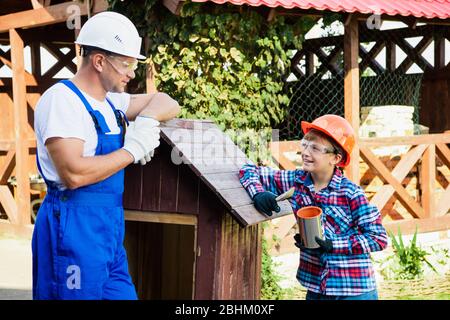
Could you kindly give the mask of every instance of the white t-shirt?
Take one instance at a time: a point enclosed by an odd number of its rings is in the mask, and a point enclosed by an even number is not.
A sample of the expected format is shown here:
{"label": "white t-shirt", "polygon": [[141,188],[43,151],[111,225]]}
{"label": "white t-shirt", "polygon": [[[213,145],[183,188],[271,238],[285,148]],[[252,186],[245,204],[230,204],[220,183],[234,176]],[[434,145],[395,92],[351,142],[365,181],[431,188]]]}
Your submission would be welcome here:
{"label": "white t-shirt", "polygon": [[[57,173],[54,165],[49,156],[45,143],[48,139],[53,137],[70,138],[77,138],[84,141],[84,147],[83,156],[94,156],[97,144],[97,133],[91,116],[86,109],[80,98],[70,89],[65,85],[61,83],[57,83],[44,92],[37,104],[35,110],[35,114],[34,127],[37,139],[37,147],[40,165],[44,175],[47,180],[54,181],[62,185],[61,180]],[[111,107],[107,101],[99,101],[80,90],[91,106],[93,110],[98,110],[103,116],[110,130],[109,134],[119,134],[120,130]],[[128,108],[131,96],[127,93],[107,93],[107,97],[112,103],[116,109],[121,110],[125,113]]]}

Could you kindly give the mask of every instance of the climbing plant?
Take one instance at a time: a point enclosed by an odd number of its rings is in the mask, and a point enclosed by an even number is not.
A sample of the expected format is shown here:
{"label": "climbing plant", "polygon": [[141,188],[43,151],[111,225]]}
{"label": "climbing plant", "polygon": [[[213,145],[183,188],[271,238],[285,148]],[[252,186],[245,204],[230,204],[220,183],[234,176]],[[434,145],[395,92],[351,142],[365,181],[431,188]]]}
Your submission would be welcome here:
{"label": "climbing plant", "polygon": [[[304,34],[315,22],[310,18],[288,18],[277,16],[269,22],[266,13],[247,6],[217,5],[210,3],[193,3],[189,1],[184,2],[179,16],[173,14],[157,0],[135,1],[109,1],[112,10],[124,13],[136,24],[142,36],[148,38],[147,51],[147,62],[151,64],[155,72],[155,80],[158,90],[168,93],[178,101],[182,107],[181,118],[213,119],[222,129],[245,130],[254,130],[251,132],[266,132],[281,122],[285,117],[285,111],[289,101],[289,93],[284,88],[284,78],[289,74],[290,60],[296,49],[300,49]],[[138,75],[141,87],[145,86],[145,69],[141,68]],[[238,144],[243,135],[236,134],[234,139]],[[250,156],[255,160],[262,156],[254,154]]]}

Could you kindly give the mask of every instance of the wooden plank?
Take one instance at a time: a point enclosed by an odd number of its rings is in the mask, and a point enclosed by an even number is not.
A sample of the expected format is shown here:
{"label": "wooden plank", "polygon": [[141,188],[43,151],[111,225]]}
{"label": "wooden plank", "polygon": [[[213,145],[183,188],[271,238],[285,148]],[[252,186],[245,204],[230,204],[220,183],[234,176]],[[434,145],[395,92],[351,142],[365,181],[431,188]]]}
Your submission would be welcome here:
{"label": "wooden plank", "polygon": [[26,90],[24,60],[24,44],[16,30],[12,29],[9,32],[11,44],[12,69],[13,77],[13,90],[14,112],[15,138],[16,162],[17,194],[17,211],[20,217],[19,223],[24,224],[31,224],[30,189],[28,162],[29,150],[26,142],[28,119],[27,113]]}
{"label": "wooden plank", "polygon": [[198,214],[199,196],[199,188],[200,180],[192,170],[186,165],[180,165],[179,168],[178,194],[177,201],[177,211],[180,213],[194,214]]}
{"label": "wooden plank", "polygon": [[179,279],[177,289],[177,299],[193,299],[194,274],[195,258],[195,253],[194,249],[196,245],[195,236],[195,226],[180,226],[179,235],[179,243],[178,248],[177,255],[179,262],[177,265],[178,267]]}
{"label": "wooden plank", "polygon": [[434,69],[440,69],[445,67],[445,38],[443,37],[441,33],[435,33],[434,36]]}
{"label": "wooden plank", "polygon": [[20,224],[20,218],[17,209],[17,205],[12,194],[11,193],[8,187],[3,185],[0,185],[0,202],[2,205],[8,217],[10,222],[13,224]]}
{"label": "wooden plank", "polygon": [[416,230],[416,226],[419,233],[433,232],[440,231],[446,231],[450,229],[450,215],[444,215],[446,216],[428,218],[422,219],[415,219],[399,221],[384,223],[383,224],[387,231],[390,231],[397,236],[398,232],[399,226],[402,234],[413,234]]}
{"label": "wooden plank", "polygon": [[390,72],[391,72],[395,71],[396,67],[396,50],[395,43],[394,43],[390,40],[388,40],[386,46],[386,70]]}
{"label": "wooden plank", "polygon": [[198,219],[196,215],[180,214],[173,213],[155,212],[148,212],[133,210],[124,210],[125,220],[130,221],[148,222],[155,223],[169,224],[190,225],[197,225]]}
{"label": "wooden plank", "polygon": [[[399,181],[403,181],[406,176],[414,165],[420,158],[423,153],[427,147],[427,145],[420,145],[410,150],[403,156],[391,173],[393,177]],[[382,185],[376,193],[371,200],[371,204],[376,205],[381,212],[387,202],[391,197],[394,193],[394,188],[390,185]]]}
{"label": "wooden plank", "polygon": [[171,159],[170,148],[167,144],[163,143],[159,148],[161,153],[160,162],[160,211],[173,212],[177,212],[178,182],[178,174],[179,166],[174,164]]}
{"label": "wooden plank", "polygon": [[229,172],[227,173],[209,174],[205,174],[201,179],[206,182],[213,190],[219,191],[228,189],[243,188],[239,180],[239,172]]}
{"label": "wooden plank", "polygon": [[280,168],[284,170],[296,170],[296,165],[283,154],[286,152],[299,152],[299,145],[300,141],[276,141],[269,143],[269,148],[271,152],[272,157],[276,160]]}
{"label": "wooden plank", "polygon": [[288,200],[286,200],[278,203],[280,207],[280,213],[277,213],[269,217],[257,211],[253,204],[236,207],[232,208],[231,212],[233,215],[242,226],[246,227],[257,224],[262,222],[279,218],[284,216],[293,214],[292,208]]}
{"label": "wooden plank", "polygon": [[450,208],[450,186],[448,186],[445,190],[443,194],[441,196],[439,200],[440,201],[436,203],[436,207],[434,216],[439,217],[437,216],[442,216],[448,213],[448,212]]}
{"label": "wooden plank", "polygon": [[15,166],[15,150],[9,150],[6,155],[4,159],[3,165],[0,169],[0,185],[6,185],[9,178]]}
{"label": "wooden plank", "polygon": [[204,300],[217,299],[217,283],[219,279],[217,274],[219,258],[219,244],[223,235],[221,232],[222,229],[221,222],[225,213],[222,205],[216,201],[213,193],[205,186],[201,183],[200,188],[200,201],[199,208],[197,248],[196,279],[195,292],[194,296],[196,300]]}
{"label": "wooden plank", "polygon": [[[69,8],[75,5],[79,8],[79,15],[87,15],[87,10],[86,5],[81,1],[69,1],[67,2],[42,8],[23,11],[0,16],[0,33],[7,31],[10,29],[36,27],[50,24],[54,24],[66,21],[73,16],[73,11]],[[106,10],[108,6],[106,1],[102,0],[95,0],[93,13],[100,12]]]}
{"label": "wooden plank", "polygon": [[[345,73],[344,82],[344,111],[345,117],[349,122],[355,131],[356,136],[358,136],[360,119],[359,111],[360,107],[359,102],[360,98],[359,89],[359,68],[358,57],[359,41],[358,22],[355,17],[350,17],[350,21],[344,28],[344,67]],[[357,184],[359,184],[359,149],[358,144],[356,144],[350,156],[351,160],[345,171],[348,178]]]}
{"label": "wooden plank", "polygon": [[434,194],[436,175],[436,168],[435,159],[436,155],[435,150],[435,144],[430,144],[424,154],[422,159],[422,163],[420,175],[421,179],[420,184],[422,192],[422,206],[426,217],[433,217],[435,214],[435,203]]}
{"label": "wooden plank", "polygon": [[136,210],[140,210],[142,204],[143,182],[143,167],[139,164],[133,164],[125,168],[123,203],[123,207],[127,209]]}
{"label": "wooden plank", "polygon": [[450,149],[444,144],[436,144],[436,152],[441,161],[449,168],[450,168]]}
{"label": "wooden plank", "polygon": [[388,183],[392,186],[399,197],[398,199],[407,210],[416,218],[423,218],[425,214],[423,209],[408,193],[403,187],[400,182],[396,180],[382,162],[373,154],[371,150],[365,147],[361,147],[361,155],[364,160],[370,165],[384,183]]}
{"label": "wooden plank", "polygon": [[141,207],[143,211],[160,211],[161,178],[161,174],[163,174],[161,170],[161,162],[162,160],[160,146],[155,152],[154,156],[149,164],[146,164],[143,168],[142,198],[142,207]]}
{"label": "wooden plank", "polygon": [[241,187],[233,189],[222,190],[220,193],[224,200],[228,202],[231,207],[237,207],[252,204],[253,202],[251,198],[248,194],[245,189]]}
{"label": "wooden plank", "polygon": [[263,230],[261,224],[259,224],[251,227],[255,229],[253,233],[255,236],[256,234],[255,241],[253,242],[255,245],[255,252],[256,254],[254,264],[255,262],[255,270],[256,268],[255,275],[254,295],[253,299],[260,299],[261,291],[261,277],[262,255],[262,234]]}
{"label": "wooden plank", "polygon": [[360,146],[368,147],[372,148],[373,147],[387,146],[404,145],[434,144],[446,144],[450,143],[450,133],[443,133],[441,134],[429,134],[409,136],[388,137],[378,138],[360,138],[359,141]]}

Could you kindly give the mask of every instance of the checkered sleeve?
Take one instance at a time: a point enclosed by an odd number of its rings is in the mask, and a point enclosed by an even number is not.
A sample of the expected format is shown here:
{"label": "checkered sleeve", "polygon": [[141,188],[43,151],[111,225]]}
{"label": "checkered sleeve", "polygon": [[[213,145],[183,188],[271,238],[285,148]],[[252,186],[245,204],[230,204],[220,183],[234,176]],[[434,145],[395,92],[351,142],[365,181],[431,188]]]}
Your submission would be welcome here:
{"label": "checkered sleeve", "polygon": [[287,191],[291,187],[293,186],[295,177],[295,170],[276,170],[269,167],[262,167],[257,166],[251,162],[248,162],[240,169],[239,174],[240,182],[252,198],[258,193],[266,191],[269,191],[277,195]]}
{"label": "checkered sleeve", "polygon": [[377,207],[370,204],[362,189],[358,186],[350,199],[349,203],[352,214],[352,218],[359,234],[347,236],[333,240],[333,250],[335,253],[348,254],[360,254],[383,250],[387,245],[387,236],[386,231],[381,222],[381,215]]}

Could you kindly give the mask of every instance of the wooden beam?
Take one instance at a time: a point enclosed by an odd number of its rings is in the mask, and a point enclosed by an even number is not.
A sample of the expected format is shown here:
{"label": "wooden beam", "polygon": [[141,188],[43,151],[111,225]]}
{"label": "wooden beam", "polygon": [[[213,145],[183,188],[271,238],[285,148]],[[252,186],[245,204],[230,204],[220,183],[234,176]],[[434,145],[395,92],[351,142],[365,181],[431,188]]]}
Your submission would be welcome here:
{"label": "wooden beam", "polygon": [[163,0],[163,5],[173,13],[173,14],[178,15],[180,14],[180,11],[183,4],[184,0]]}
{"label": "wooden beam", "polygon": [[3,167],[0,168],[0,185],[6,185],[9,178],[15,166],[15,150],[9,150],[7,153],[3,163]]}
{"label": "wooden beam", "polygon": [[[10,190],[8,186],[2,185],[0,185],[0,202],[2,205],[10,222],[14,224],[20,224],[20,218],[18,214],[17,207],[17,205],[12,194],[11,194]],[[30,210],[28,213],[30,214]]]}
{"label": "wooden beam", "polygon": [[[0,139],[0,151],[7,151],[11,150],[15,148],[15,142],[14,140],[4,139]],[[29,139],[25,139],[26,146],[29,148],[36,148],[36,142],[35,138],[27,138]]]}
{"label": "wooden beam", "polygon": [[439,217],[447,214],[450,208],[450,185],[449,185],[441,196],[439,200],[440,201],[436,203],[436,207],[434,216]]}
{"label": "wooden beam", "polygon": [[[360,121],[360,107],[359,102],[360,98],[359,91],[359,65],[358,61],[359,43],[358,21],[353,17],[345,27],[344,40],[344,68],[345,72],[344,83],[344,109],[345,117],[354,129],[357,141]],[[346,170],[348,178],[357,184],[359,184],[359,148],[357,143],[355,146],[350,156],[351,160]]]}
{"label": "wooden beam", "polygon": [[390,73],[391,72],[395,71],[396,67],[396,48],[395,43],[394,43],[390,40],[388,40],[386,46],[386,71],[387,69]]}
{"label": "wooden beam", "polygon": [[436,150],[438,156],[445,165],[450,169],[450,150],[447,146],[446,144],[436,144],[437,149]]}
{"label": "wooden beam", "polygon": [[269,148],[272,156],[279,165],[280,169],[287,170],[296,170],[296,165],[283,154],[286,152],[299,152],[299,145],[300,141],[275,141],[269,143]]}
{"label": "wooden beam", "polygon": [[[427,145],[419,145],[411,150],[403,156],[396,166],[392,171],[392,176],[399,181],[403,181],[406,176],[414,165],[420,158],[427,147]],[[379,210],[381,211],[394,193],[395,189],[390,185],[383,185],[371,199],[370,203],[378,207]]]}
{"label": "wooden beam", "polygon": [[434,36],[434,69],[440,69],[445,67],[445,39],[441,33],[436,33]]}
{"label": "wooden beam", "polygon": [[440,231],[445,231],[450,229],[450,215],[446,215],[444,216],[431,218],[421,219],[415,219],[383,223],[383,225],[387,231],[391,231],[394,235],[398,235],[398,230],[399,226],[403,235],[410,234],[414,234],[417,226],[418,233],[422,233]]}
{"label": "wooden beam", "polygon": [[124,210],[125,220],[130,221],[148,222],[157,223],[177,224],[184,225],[197,225],[198,219],[196,215],[184,214],[169,213],[157,212],[153,212],[130,210]]}
{"label": "wooden beam", "polygon": [[434,144],[430,144],[424,154],[422,160],[422,164],[420,170],[420,184],[422,192],[422,205],[426,217],[434,217],[435,213],[434,193],[436,176],[436,171],[435,156],[436,158],[435,146]]}
{"label": "wooden beam", "polygon": [[[8,31],[10,29],[35,27],[40,26],[64,22],[73,16],[73,12],[69,8],[73,6],[78,6],[80,10],[80,15],[86,15],[88,11],[86,7],[86,4],[81,1],[71,1],[63,3],[41,8],[23,11],[0,16],[0,33]],[[97,0],[94,4],[94,13],[106,10],[108,6],[106,0]]]}
{"label": "wooden beam", "polygon": [[446,144],[450,143],[450,134],[446,133],[441,134],[430,134],[410,136],[387,137],[381,138],[360,138],[359,141],[360,146],[371,147],[391,146],[396,145],[408,145],[431,144]]}
{"label": "wooden beam", "polygon": [[19,224],[31,224],[30,209],[30,188],[28,162],[29,153],[29,149],[26,142],[28,121],[26,95],[26,87],[24,63],[24,43],[16,30],[12,29],[10,31],[11,54],[12,62],[13,84],[14,117],[15,135],[16,167],[17,191],[17,208],[20,218]]}
{"label": "wooden beam", "polygon": [[405,208],[416,218],[423,218],[425,215],[423,208],[412,198],[401,184],[391,173],[381,161],[378,157],[375,156],[371,150],[366,147],[362,147],[360,148],[362,158],[369,164],[383,182],[390,184],[398,195],[398,199]]}

